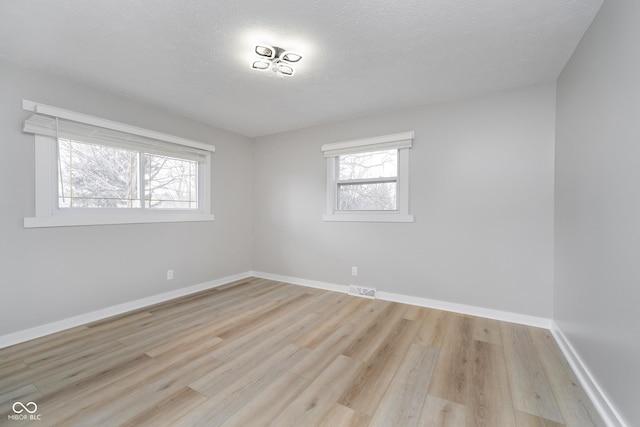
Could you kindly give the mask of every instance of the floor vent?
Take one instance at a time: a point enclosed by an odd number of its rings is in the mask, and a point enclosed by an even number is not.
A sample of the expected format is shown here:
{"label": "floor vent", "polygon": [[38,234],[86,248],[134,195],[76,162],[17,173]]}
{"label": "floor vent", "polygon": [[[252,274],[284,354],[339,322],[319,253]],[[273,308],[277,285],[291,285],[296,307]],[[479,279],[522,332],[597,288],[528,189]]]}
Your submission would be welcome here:
{"label": "floor vent", "polygon": [[372,288],[361,287],[357,286],[350,285],[349,288],[348,293],[351,295],[364,297],[374,299],[376,298],[376,290]]}

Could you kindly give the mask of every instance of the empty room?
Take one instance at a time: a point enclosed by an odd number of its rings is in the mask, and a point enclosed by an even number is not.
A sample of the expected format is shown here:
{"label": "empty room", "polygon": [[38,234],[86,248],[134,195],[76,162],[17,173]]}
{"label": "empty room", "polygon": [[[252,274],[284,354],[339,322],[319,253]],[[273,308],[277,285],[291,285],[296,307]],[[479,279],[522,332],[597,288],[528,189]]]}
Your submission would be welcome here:
{"label": "empty room", "polygon": [[0,216],[0,426],[349,426],[628,427],[640,425],[640,262],[640,159],[640,2],[629,0],[244,1],[4,0],[0,2],[0,177],[4,188]]}

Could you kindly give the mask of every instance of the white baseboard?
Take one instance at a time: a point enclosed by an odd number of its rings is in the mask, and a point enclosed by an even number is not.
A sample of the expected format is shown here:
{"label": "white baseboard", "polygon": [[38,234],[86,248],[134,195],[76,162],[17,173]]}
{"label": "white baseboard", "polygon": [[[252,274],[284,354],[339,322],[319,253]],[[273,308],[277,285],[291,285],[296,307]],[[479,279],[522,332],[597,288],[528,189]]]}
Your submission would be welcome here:
{"label": "white baseboard", "polygon": [[326,282],[317,281],[269,273],[256,271],[251,271],[250,274],[254,277],[266,279],[281,282],[321,289],[347,293],[348,291],[348,286],[334,284]]}
{"label": "white baseboard", "polygon": [[552,321],[552,326],[550,329],[561,350],[588,396],[605,422],[608,427],[627,427],[627,423],[609,399],[593,376],[576,351],[555,321]]}
{"label": "white baseboard", "polygon": [[549,329],[551,325],[551,319],[517,313],[498,310],[481,307],[443,301],[386,292],[378,292],[378,298],[380,299],[447,311],[468,315],[481,317],[513,323],[542,328]]}
{"label": "white baseboard", "polygon": [[[402,303],[470,315],[482,317],[525,325],[550,329],[552,324],[551,319],[497,310],[424,298],[405,295],[387,292],[378,291],[376,297],[378,299]],[[340,292],[348,293],[348,286],[329,283],[281,275],[257,271],[251,271],[251,276],[267,279],[316,288]]]}
{"label": "white baseboard", "polygon": [[2,348],[82,325],[141,308],[205,290],[217,287],[229,283],[251,277],[250,271],[237,274],[183,288],[168,292],[120,304],[47,324],[42,325],[32,328],[0,336],[0,348]]}

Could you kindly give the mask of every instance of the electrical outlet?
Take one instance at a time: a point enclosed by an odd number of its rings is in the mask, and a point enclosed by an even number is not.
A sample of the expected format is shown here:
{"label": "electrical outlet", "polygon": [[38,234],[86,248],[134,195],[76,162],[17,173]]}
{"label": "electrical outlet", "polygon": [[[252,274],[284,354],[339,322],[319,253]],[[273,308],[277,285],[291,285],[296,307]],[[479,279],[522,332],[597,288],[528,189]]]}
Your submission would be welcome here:
{"label": "electrical outlet", "polygon": [[358,267],[356,266],[352,266],[351,272],[352,276],[357,276],[358,274]]}
{"label": "electrical outlet", "polygon": [[173,270],[167,270],[167,280],[172,280],[173,278]]}

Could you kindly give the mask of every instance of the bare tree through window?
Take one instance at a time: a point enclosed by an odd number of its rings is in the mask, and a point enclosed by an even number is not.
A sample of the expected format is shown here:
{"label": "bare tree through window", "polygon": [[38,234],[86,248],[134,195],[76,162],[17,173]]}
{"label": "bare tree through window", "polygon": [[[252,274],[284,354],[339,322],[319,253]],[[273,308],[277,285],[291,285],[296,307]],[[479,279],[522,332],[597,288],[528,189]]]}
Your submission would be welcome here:
{"label": "bare tree through window", "polygon": [[152,208],[192,209],[197,207],[198,162],[162,156],[145,154],[145,207]]}
{"label": "bare tree through window", "polygon": [[[181,159],[129,150],[60,139],[58,143],[58,208],[140,208],[144,202],[144,208],[159,209],[198,209],[198,161]],[[142,169],[144,169],[144,181],[142,177]]]}
{"label": "bare tree through window", "polygon": [[337,210],[360,210],[364,211],[377,210],[397,210],[398,149],[392,150],[385,150],[341,155],[337,157],[338,177]]}

